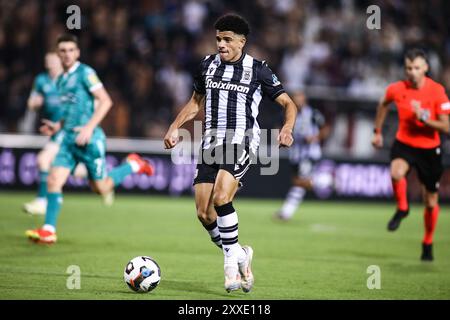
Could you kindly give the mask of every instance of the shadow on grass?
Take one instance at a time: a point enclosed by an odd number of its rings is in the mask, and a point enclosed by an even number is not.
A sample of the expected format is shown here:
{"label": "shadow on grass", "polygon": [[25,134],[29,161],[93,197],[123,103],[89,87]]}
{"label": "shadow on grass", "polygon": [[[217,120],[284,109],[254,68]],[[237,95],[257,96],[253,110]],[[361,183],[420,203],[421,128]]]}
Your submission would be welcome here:
{"label": "shadow on grass", "polygon": [[[165,289],[177,291],[181,293],[183,292],[190,293],[199,293],[203,295],[212,295],[218,298],[228,298],[232,297],[234,298],[237,296],[233,295],[227,294],[224,288],[222,293],[217,290],[212,290],[208,288],[207,284],[200,282],[196,281],[162,280],[160,286],[164,287]],[[218,284],[219,288],[223,288]]]}

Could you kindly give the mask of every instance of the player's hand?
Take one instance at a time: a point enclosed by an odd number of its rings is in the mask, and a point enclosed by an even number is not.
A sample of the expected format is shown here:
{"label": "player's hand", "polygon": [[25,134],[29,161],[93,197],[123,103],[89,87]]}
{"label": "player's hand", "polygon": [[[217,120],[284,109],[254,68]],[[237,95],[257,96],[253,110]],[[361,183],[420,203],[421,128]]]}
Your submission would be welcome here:
{"label": "player's hand", "polygon": [[36,110],[41,107],[44,103],[44,98],[40,94],[36,94],[31,96],[28,101],[28,106],[30,110]]}
{"label": "player's hand", "polygon": [[278,139],[279,147],[290,147],[292,144],[294,140],[292,134],[292,130],[282,128],[284,129],[281,129]]}
{"label": "player's hand", "polygon": [[61,129],[61,123],[59,122],[53,122],[49,120],[45,119],[43,119],[40,121],[44,124],[43,125],[39,127],[40,134],[41,133],[45,135],[50,136],[51,136]]}
{"label": "player's hand", "polygon": [[165,149],[170,149],[174,147],[178,142],[179,138],[179,134],[178,129],[169,129],[164,138],[164,145]]}
{"label": "player's hand", "polygon": [[81,127],[76,127],[72,130],[79,133],[78,134],[75,141],[78,146],[84,146],[89,143],[93,133],[93,129],[89,126],[85,126]]}
{"label": "player's hand", "polygon": [[371,140],[372,145],[376,148],[381,148],[383,145],[383,137],[381,133],[375,133],[372,138],[372,142]]}

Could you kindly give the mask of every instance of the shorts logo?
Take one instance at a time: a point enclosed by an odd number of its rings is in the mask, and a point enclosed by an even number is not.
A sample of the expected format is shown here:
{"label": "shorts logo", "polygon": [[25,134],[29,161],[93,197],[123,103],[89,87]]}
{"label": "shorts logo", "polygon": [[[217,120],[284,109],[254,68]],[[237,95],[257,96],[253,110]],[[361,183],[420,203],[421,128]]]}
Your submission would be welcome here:
{"label": "shorts logo", "polygon": [[441,152],[440,148],[436,148],[436,154],[439,155],[441,154]]}

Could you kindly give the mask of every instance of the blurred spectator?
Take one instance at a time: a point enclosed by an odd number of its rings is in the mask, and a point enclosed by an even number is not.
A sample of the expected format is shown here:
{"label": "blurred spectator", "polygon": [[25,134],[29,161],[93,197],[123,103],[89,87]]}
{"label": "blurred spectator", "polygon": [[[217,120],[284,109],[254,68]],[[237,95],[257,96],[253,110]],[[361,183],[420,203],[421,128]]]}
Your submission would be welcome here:
{"label": "blurred spectator", "polygon": [[[42,59],[45,52],[53,47],[57,35],[66,31],[67,7],[75,3],[81,8],[82,29],[74,32],[80,37],[82,55],[81,60],[95,68],[108,90],[113,93],[115,106],[102,125],[109,135],[161,138],[174,113],[188,100],[192,92],[192,74],[203,56],[215,52],[213,22],[222,14],[234,11],[249,19],[252,28],[247,49],[258,59],[271,61],[270,67],[278,74],[288,90],[311,87],[334,88],[350,97],[373,99],[379,97],[388,83],[402,77],[402,54],[407,47],[418,46],[428,49],[432,76],[443,83],[450,91],[450,38],[447,21],[450,11],[450,3],[444,0],[381,0],[377,1],[359,0],[255,0],[251,1],[229,0],[225,2],[214,0],[137,0],[133,1],[117,0],[106,1],[74,0],[19,1],[0,1],[0,100],[3,104],[0,109],[0,131],[17,131],[20,120],[25,114],[25,102],[30,91],[33,77],[43,69]],[[381,30],[366,29],[366,8],[373,3],[381,7]],[[262,126],[278,127],[280,108],[261,108]]]}

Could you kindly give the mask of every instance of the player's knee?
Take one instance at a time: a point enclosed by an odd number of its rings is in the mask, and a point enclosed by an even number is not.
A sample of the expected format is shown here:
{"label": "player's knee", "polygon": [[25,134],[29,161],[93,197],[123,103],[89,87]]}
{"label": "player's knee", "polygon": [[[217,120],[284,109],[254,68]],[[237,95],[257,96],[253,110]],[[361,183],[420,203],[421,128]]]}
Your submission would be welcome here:
{"label": "player's knee", "polygon": [[59,191],[59,189],[62,189],[62,184],[61,180],[58,176],[58,175],[54,173],[50,173],[50,174],[47,179],[48,190],[51,191]]}
{"label": "player's knee", "polygon": [[229,196],[226,192],[220,191],[215,191],[213,195],[213,202],[215,206],[220,206],[230,202],[231,200]]}
{"label": "player's knee", "polygon": [[438,205],[438,201],[437,197],[433,196],[425,196],[424,199],[424,203],[427,208],[431,209]]}
{"label": "player's knee", "polygon": [[396,168],[392,168],[391,171],[391,175],[392,179],[396,181],[401,180],[404,176],[405,178],[405,172],[403,172],[403,170]]}
{"label": "player's knee", "polygon": [[42,170],[48,171],[48,170],[50,166],[50,162],[48,157],[44,152],[40,152],[37,157],[37,161],[39,169]]}
{"label": "player's knee", "polygon": [[197,209],[197,217],[201,222],[205,224],[210,224],[208,223],[212,222],[208,214],[208,212],[207,208],[200,207],[198,208]]}

